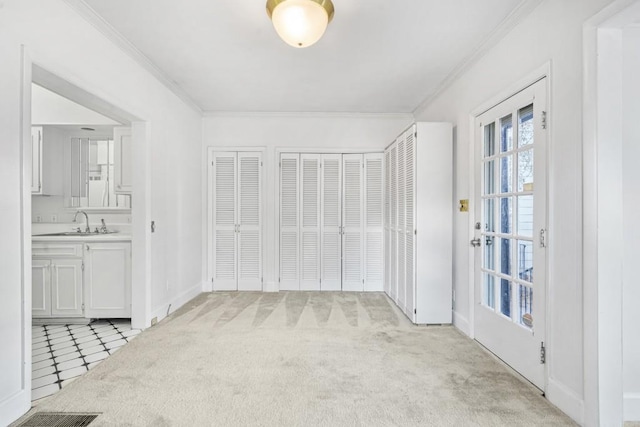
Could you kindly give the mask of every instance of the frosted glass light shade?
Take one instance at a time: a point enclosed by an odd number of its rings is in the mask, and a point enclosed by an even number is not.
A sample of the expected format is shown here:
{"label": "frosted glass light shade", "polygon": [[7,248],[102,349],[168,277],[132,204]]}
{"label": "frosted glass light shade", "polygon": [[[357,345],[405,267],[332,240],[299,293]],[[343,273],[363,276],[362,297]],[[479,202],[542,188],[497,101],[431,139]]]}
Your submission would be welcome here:
{"label": "frosted glass light shade", "polygon": [[281,38],[288,44],[294,47],[301,48],[310,46],[317,42],[323,35],[327,27],[330,18],[327,11],[322,5],[315,1],[311,0],[286,0],[276,5],[271,14],[271,18],[276,31]]}

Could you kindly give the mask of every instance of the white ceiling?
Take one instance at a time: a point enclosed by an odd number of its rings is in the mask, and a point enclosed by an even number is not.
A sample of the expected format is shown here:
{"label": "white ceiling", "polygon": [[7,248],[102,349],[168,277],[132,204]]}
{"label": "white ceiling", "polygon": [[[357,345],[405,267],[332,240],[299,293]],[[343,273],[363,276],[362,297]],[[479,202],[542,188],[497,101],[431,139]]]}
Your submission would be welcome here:
{"label": "white ceiling", "polygon": [[172,80],[204,111],[259,112],[341,112],[364,113],[411,113],[476,51],[526,0],[333,0],[336,13],[323,38],[315,45],[305,49],[292,48],[279,39],[265,11],[266,0],[85,0],[89,6]]}

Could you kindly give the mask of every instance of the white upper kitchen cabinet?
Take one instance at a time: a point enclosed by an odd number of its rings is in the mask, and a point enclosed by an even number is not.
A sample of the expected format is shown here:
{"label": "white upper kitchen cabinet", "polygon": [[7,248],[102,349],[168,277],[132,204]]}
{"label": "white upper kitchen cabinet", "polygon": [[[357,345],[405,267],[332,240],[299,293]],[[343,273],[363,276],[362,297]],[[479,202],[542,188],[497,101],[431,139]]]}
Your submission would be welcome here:
{"label": "white upper kitchen cabinet", "polygon": [[132,191],[132,137],[131,128],[125,127],[117,127],[113,129],[114,143],[114,192],[120,194],[130,194]]}

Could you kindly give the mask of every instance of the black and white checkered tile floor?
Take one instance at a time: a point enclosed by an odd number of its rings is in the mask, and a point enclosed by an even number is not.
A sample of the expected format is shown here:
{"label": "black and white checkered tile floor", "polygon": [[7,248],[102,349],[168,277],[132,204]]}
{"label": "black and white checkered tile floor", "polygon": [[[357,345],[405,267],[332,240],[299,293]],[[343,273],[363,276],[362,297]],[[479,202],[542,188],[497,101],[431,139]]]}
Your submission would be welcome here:
{"label": "black and white checkered tile floor", "polygon": [[33,325],[32,330],[32,401],[44,398],[53,394],[101,362],[140,333],[140,330],[132,329],[129,320],[105,320],[92,322],[88,325]]}

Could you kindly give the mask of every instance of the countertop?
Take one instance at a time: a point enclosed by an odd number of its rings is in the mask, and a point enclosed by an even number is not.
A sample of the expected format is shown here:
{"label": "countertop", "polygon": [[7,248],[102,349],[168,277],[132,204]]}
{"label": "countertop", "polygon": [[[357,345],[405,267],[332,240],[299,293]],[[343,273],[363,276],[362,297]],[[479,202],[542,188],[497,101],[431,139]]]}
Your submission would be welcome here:
{"label": "countertop", "polygon": [[131,242],[131,235],[127,233],[113,233],[111,234],[101,234],[77,236],[50,236],[32,235],[32,242],[64,242],[68,243],[81,242],[94,242],[117,241],[124,241]]}

